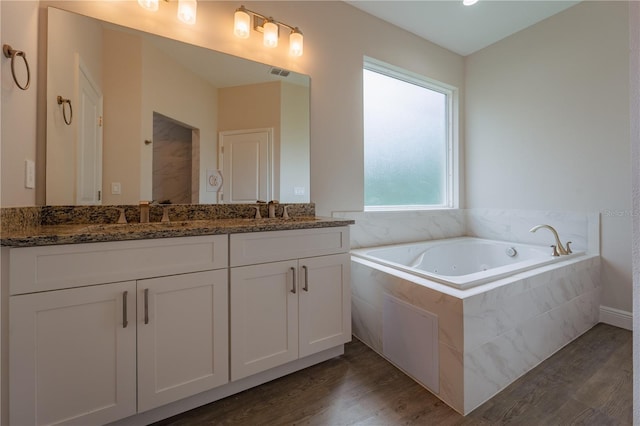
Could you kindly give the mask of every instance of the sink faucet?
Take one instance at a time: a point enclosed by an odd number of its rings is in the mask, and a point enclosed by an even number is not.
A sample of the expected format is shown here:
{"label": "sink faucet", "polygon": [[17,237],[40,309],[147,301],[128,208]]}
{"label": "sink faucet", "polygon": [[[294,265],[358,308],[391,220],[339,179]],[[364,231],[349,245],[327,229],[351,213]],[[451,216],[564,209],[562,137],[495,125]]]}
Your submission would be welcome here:
{"label": "sink faucet", "polygon": [[140,211],[140,223],[148,223],[149,221],[149,210],[150,202],[148,201],[140,201],[139,207]]}
{"label": "sink faucet", "polygon": [[545,228],[551,231],[555,238],[557,251],[559,255],[567,255],[572,253],[572,252],[569,246],[571,242],[567,242],[567,248],[564,247],[559,238],[557,231],[553,227],[549,225],[544,224],[542,225],[537,225],[530,229],[530,232],[535,233],[538,229]]}
{"label": "sink faucet", "polygon": [[270,200],[268,204],[268,217],[271,218],[275,218],[276,216],[275,210],[276,208],[276,204],[280,203],[279,202],[278,200]]}
{"label": "sink faucet", "polygon": [[119,217],[117,221],[118,224],[126,224],[127,222],[125,211],[125,208],[120,208],[116,207],[116,208],[119,212]]}

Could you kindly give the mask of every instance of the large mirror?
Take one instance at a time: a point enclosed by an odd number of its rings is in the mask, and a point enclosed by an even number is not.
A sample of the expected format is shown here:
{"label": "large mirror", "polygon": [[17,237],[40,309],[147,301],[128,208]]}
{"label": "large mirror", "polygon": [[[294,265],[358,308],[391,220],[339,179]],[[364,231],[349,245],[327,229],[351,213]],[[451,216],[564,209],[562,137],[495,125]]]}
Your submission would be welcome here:
{"label": "large mirror", "polygon": [[276,199],[282,202],[309,202],[309,77],[295,73],[53,8],[48,8],[47,68],[46,205],[135,204],[142,200],[175,203],[237,203]]}

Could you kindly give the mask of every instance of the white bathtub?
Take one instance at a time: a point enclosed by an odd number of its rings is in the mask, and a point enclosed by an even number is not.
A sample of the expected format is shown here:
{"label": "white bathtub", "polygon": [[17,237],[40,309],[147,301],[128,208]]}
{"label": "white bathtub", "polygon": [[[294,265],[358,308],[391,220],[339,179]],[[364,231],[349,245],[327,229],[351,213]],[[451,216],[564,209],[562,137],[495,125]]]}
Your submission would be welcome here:
{"label": "white bathtub", "polygon": [[461,237],[441,240],[358,249],[351,250],[352,255],[406,272],[462,290],[545,265],[581,255],[585,252],[579,252],[554,258],[550,247],[490,240],[470,237]]}
{"label": "white bathtub", "polygon": [[466,415],[598,322],[600,306],[600,260],[598,255],[587,252],[554,257],[549,246],[538,246],[466,237],[352,250],[351,273],[352,328],[354,336],[382,355],[457,411]]}

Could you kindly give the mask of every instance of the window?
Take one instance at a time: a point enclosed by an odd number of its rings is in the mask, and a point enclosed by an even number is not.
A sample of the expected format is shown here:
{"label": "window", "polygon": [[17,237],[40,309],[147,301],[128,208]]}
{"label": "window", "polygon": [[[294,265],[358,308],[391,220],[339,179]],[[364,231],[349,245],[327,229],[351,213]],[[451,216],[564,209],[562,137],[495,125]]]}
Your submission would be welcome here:
{"label": "window", "polygon": [[436,208],[454,207],[454,143],[452,130],[454,93],[453,88],[372,60],[366,59],[363,72],[364,114],[364,138],[365,210],[378,210]]}

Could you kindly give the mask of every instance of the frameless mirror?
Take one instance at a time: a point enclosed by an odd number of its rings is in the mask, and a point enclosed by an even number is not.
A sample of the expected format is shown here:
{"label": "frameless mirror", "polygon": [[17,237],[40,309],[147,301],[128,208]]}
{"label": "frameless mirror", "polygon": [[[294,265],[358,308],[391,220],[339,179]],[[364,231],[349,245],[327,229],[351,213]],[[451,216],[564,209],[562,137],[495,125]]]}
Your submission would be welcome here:
{"label": "frameless mirror", "polygon": [[176,203],[237,203],[276,199],[282,202],[309,202],[309,77],[207,49],[119,26],[59,9],[48,8],[47,68],[46,205],[135,204],[142,200]]}

